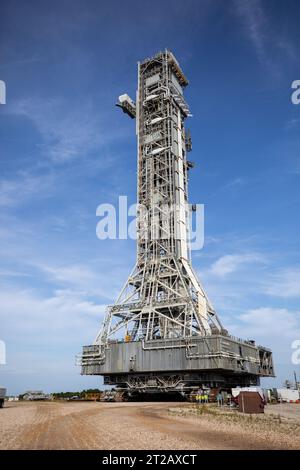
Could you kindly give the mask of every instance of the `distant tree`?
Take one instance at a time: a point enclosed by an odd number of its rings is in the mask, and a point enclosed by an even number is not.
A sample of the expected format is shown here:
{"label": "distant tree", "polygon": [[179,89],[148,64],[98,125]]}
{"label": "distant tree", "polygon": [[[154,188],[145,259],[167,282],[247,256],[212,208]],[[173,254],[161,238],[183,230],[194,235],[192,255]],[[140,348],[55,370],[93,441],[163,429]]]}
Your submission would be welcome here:
{"label": "distant tree", "polygon": [[89,394],[96,393],[102,393],[102,391],[101,390],[96,388],[97,389],[90,389],[79,391],[58,392],[51,393],[54,398],[55,399],[69,399],[75,396],[77,396],[81,398],[84,398],[87,393],[91,393]]}

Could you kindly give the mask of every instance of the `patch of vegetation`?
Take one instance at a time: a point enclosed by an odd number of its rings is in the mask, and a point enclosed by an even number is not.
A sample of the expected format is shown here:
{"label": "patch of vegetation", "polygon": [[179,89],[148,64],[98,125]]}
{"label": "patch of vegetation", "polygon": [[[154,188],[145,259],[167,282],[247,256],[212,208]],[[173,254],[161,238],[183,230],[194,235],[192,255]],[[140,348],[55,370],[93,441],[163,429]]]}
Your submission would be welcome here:
{"label": "patch of vegetation", "polygon": [[298,439],[300,436],[300,424],[290,419],[281,417],[279,415],[251,414],[247,414],[241,413],[234,409],[220,408],[215,405],[197,404],[181,408],[170,408],[169,411],[173,416],[190,417],[195,417],[199,419],[205,419],[209,421],[221,423],[234,426],[237,425],[246,430],[261,432],[268,434],[273,432],[293,436]]}
{"label": "patch of vegetation", "polygon": [[81,398],[79,399],[84,399],[87,393],[88,394],[101,393],[103,392],[99,389],[86,389],[88,390],[76,391],[62,392],[58,392],[52,393],[52,395],[54,398],[55,399],[70,399],[75,396]]}

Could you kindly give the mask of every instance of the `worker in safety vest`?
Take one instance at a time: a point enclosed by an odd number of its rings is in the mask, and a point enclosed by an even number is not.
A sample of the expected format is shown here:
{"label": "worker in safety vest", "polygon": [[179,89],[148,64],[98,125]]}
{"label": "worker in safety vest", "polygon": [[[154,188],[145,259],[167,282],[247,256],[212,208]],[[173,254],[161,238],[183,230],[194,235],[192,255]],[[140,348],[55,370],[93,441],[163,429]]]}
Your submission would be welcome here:
{"label": "worker in safety vest", "polygon": [[199,404],[201,401],[201,395],[202,391],[200,388],[197,392],[196,397],[196,402]]}

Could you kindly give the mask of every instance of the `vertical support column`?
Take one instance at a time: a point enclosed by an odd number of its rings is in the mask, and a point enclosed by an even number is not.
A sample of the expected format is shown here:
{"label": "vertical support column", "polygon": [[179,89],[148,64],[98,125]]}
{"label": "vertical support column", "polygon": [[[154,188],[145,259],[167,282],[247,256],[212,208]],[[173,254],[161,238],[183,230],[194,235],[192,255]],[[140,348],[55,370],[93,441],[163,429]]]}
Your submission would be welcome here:
{"label": "vertical support column", "polygon": [[178,159],[176,167],[177,167],[178,177],[176,192],[177,193],[176,202],[176,232],[177,241],[179,241],[179,256],[188,259],[187,238],[186,204],[184,182],[183,154],[182,149],[182,124],[181,113],[178,108],[177,115],[177,131],[178,153]]}

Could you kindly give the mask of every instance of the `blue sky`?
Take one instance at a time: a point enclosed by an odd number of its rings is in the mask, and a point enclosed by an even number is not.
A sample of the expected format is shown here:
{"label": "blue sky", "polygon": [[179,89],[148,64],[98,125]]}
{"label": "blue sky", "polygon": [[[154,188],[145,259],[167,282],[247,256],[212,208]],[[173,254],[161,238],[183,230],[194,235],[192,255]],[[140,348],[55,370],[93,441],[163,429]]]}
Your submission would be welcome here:
{"label": "blue sky", "polygon": [[300,78],[299,54],[300,42],[298,1],[258,0],[115,1],[3,1],[0,7],[0,78],[7,84],[7,104],[0,107],[0,337],[7,345],[7,365],[0,368],[0,382],[6,385],[10,393],[18,393],[27,389],[64,390],[99,386],[99,378],[81,377],[73,359],[83,344],[88,344],[95,338],[106,305],[114,300],[135,262],[135,242],[130,240],[101,241],[96,238],[96,207],[103,202],[116,203],[119,195],[128,195],[131,204],[136,200],[136,148],[134,123],[114,106],[117,96],[125,92],[134,97],[137,77],[136,62],[167,47],[173,51],[190,81],[185,94],[193,115],[187,123],[193,138],[192,160],[197,163],[190,180],[190,202],[205,204],[205,247],[192,255],[194,265],[225,326],[234,334],[272,347],[278,378],[268,384],[280,384],[300,368],[291,363],[291,342],[300,338],[300,265],[299,250],[300,106],[291,104],[291,83]]}

